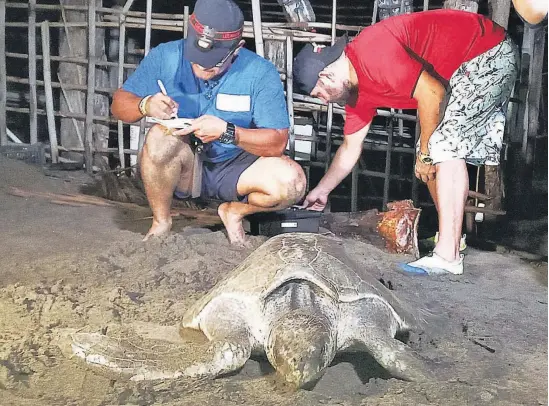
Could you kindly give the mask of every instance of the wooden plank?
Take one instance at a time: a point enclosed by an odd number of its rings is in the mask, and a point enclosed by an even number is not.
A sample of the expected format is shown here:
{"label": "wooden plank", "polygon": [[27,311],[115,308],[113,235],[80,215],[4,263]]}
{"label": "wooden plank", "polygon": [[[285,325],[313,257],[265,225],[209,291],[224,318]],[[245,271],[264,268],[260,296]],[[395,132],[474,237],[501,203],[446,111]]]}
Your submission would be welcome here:
{"label": "wooden plank", "polygon": [[89,174],[93,174],[94,133],[94,122],[93,118],[94,114],[95,75],[96,43],[96,5],[95,0],[90,0],[88,6],[88,64],[87,85],[86,108],[85,130],[84,145],[84,160],[86,168],[86,172]]}
{"label": "wooden plank", "polygon": [[28,54],[29,100],[30,115],[29,119],[30,141],[31,145],[36,143],[38,139],[38,135],[37,94],[37,87],[36,83],[37,77],[36,41],[36,0],[29,0],[28,31]]}
{"label": "wooden plank", "polygon": [[7,82],[6,52],[6,0],[0,0],[0,145],[7,145],[8,141],[7,132],[6,110],[7,104]]}
{"label": "wooden plank", "polygon": [[46,102],[47,121],[51,152],[51,157],[52,163],[57,163],[59,156],[56,126],[54,112],[54,105],[52,88],[51,83],[51,65],[49,57],[50,53],[50,29],[48,21],[44,21],[41,25],[42,50],[43,54],[43,71]]}

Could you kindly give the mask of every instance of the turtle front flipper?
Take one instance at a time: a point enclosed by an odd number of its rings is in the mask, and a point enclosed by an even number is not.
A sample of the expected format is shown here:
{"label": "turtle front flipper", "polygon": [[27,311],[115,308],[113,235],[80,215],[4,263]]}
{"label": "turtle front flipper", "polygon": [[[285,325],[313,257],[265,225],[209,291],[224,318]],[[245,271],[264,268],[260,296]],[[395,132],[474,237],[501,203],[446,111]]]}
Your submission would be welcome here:
{"label": "turtle front flipper", "polygon": [[212,378],[227,374],[242,368],[248,359],[250,358],[252,347],[247,336],[233,337],[229,339],[212,341],[208,353],[211,358],[208,362],[197,363],[185,369],[182,374],[191,377],[210,377]]}
{"label": "turtle front flipper", "polygon": [[429,367],[411,347],[394,338],[396,332],[400,330],[400,321],[396,318],[394,310],[390,308],[386,302],[377,298],[368,298],[358,302],[348,304],[343,307],[342,322],[338,329],[338,338],[342,350],[351,349],[365,350],[388,372],[394,377],[409,381],[433,381],[433,376]]}
{"label": "turtle front flipper", "polygon": [[358,340],[380,365],[384,368],[394,377],[408,381],[421,382],[432,381],[434,377],[424,361],[408,346],[400,341],[380,332],[370,331],[364,331],[362,335]]}
{"label": "turtle front flipper", "polygon": [[129,375],[131,380],[137,381],[176,378],[183,376],[182,370],[190,363],[185,364],[186,356],[190,349],[183,345],[161,340],[149,340],[136,336],[129,336],[122,338],[115,338],[97,333],[76,333],[71,336],[71,346],[73,354],[83,359],[89,364],[94,366],[103,367],[117,373]]}

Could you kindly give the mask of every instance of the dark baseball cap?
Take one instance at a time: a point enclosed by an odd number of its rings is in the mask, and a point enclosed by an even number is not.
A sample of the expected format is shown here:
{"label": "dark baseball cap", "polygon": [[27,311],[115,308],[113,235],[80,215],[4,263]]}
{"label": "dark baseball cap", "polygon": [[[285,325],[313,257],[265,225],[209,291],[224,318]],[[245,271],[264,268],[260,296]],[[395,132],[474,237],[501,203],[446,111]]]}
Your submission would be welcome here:
{"label": "dark baseball cap", "polygon": [[241,10],[235,2],[231,0],[198,0],[195,5],[193,12],[189,19],[189,28],[184,50],[184,57],[190,62],[195,63],[207,69],[211,68],[223,60],[238,44],[242,37],[244,21],[244,17]]}
{"label": "dark baseball cap", "polygon": [[296,86],[307,94],[310,94],[317,82],[319,77],[319,73],[327,66],[334,62],[341,56],[348,41],[347,34],[341,37],[331,46],[327,46],[323,47],[314,45],[309,43],[304,46],[294,59],[293,66],[293,75]]}

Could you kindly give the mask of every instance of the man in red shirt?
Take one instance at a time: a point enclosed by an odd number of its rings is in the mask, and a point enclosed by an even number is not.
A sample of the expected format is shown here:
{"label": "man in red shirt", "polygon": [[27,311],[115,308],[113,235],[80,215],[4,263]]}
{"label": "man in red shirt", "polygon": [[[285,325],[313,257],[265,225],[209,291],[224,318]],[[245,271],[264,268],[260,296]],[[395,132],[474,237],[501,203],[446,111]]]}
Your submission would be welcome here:
{"label": "man in red shirt", "polygon": [[294,81],[303,91],[326,102],[345,104],[346,117],[343,143],[339,148],[329,169],[319,183],[305,198],[304,207],[314,210],[321,210],[325,207],[329,193],[349,174],[360,156],[363,142],[378,107],[413,108],[418,110],[421,130],[416,149],[415,175],[427,184],[439,214],[439,239],[432,253],[408,265],[406,269],[413,272],[463,274],[463,256],[459,250],[464,209],[469,184],[466,163],[498,165],[505,120],[504,109],[513,87],[517,72],[518,50],[500,26],[481,15],[463,11],[445,9],[422,12],[392,17],[366,28],[350,44],[342,37],[333,46],[322,48],[307,44],[294,60]]}

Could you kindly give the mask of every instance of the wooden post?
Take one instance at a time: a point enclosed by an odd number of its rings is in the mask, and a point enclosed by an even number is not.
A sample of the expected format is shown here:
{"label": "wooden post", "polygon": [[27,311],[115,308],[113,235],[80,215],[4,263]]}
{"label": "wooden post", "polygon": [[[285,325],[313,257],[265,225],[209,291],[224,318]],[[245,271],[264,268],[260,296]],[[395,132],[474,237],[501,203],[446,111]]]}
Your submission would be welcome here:
{"label": "wooden post", "polygon": [[52,163],[57,163],[59,154],[58,147],[57,136],[54,112],[54,106],[51,79],[50,48],[49,21],[44,21],[41,25],[42,51],[43,57],[43,68],[44,84],[46,100],[46,106],[49,138],[50,142],[51,156]]}
{"label": "wooden post", "polygon": [[358,210],[358,186],[359,170],[359,166],[358,161],[353,168],[351,174],[351,209],[350,207],[351,212],[357,212]]}
{"label": "wooden post", "polygon": [[255,42],[256,53],[262,57],[264,57],[264,48],[262,30],[261,15],[261,11],[260,0],[252,0],[252,7],[253,31]]}
{"label": "wooden post", "polygon": [[94,113],[94,108],[95,78],[95,70],[96,48],[95,38],[96,30],[96,5],[95,0],[90,0],[88,7],[88,64],[87,87],[86,108],[85,131],[84,147],[85,151],[85,158],[86,172],[92,175],[93,169],[94,139],[93,141],[94,133],[93,129],[94,123],[93,119]]}
{"label": "wooden post", "polygon": [[511,0],[488,0],[491,7],[491,19],[499,25],[506,29],[507,29],[508,25],[509,18],[510,12]]}
{"label": "wooden post", "polygon": [[36,45],[36,0],[29,0],[28,33],[28,54],[29,96],[29,101],[30,115],[29,119],[30,139],[30,144],[35,144],[38,138],[37,135],[37,84],[36,86],[37,72]]}
{"label": "wooden post", "polygon": [[6,56],[6,37],[5,33],[6,23],[6,0],[0,0],[0,145],[7,145],[8,141],[7,132],[6,109],[7,105],[7,79]]}
{"label": "wooden post", "polygon": [[414,168],[415,170],[416,152],[416,144],[419,138],[420,134],[420,129],[419,116],[416,122],[415,131],[415,135],[413,149],[414,151],[412,167],[413,168],[412,173],[412,192],[411,194],[413,203],[417,208],[419,201],[419,195],[418,191],[419,187],[418,179],[416,178]]}
{"label": "wooden post", "polygon": [[286,89],[287,105],[289,117],[290,124],[289,133],[289,150],[290,158],[294,160],[296,155],[295,146],[295,139],[293,99],[293,40],[291,36],[288,36],[286,40]]}
{"label": "wooden post", "polygon": [[[389,201],[390,176],[391,166],[391,154],[393,139],[393,128],[394,126],[393,121],[393,117],[389,117],[388,133],[388,137],[386,154],[385,171],[384,181],[383,198],[383,206],[382,210],[385,211],[387,210],[387,204]],[[390,112],[395,112],[392,108]]]}
{"label": "wooden post", "polygon": [[[145,43],[144,53],[146,58],[150,50],[151,44],[152,18],[152,0],[147,0],[146,6]],[[145,136],[145,121],[143,118],[140,122],[139,131],[139,140],[138,149],[140,152],[144,144]]]}
{"label": "wooden post", "polygon": [[[58,72],[58,78],[61,90],[67,104],[70,113],[75,113],[75,110],[71,103],[63,84],[61,77]],[[84,147],[84,144],[81,132],[76,119],[73,116],[72,121],[79,140],[80,142],[80,147]]]}

